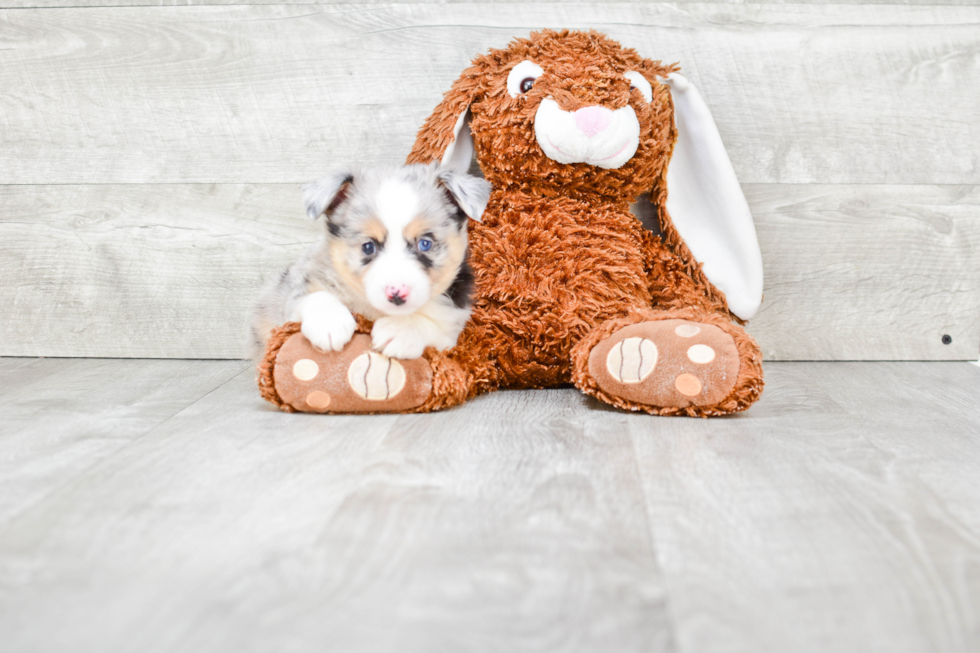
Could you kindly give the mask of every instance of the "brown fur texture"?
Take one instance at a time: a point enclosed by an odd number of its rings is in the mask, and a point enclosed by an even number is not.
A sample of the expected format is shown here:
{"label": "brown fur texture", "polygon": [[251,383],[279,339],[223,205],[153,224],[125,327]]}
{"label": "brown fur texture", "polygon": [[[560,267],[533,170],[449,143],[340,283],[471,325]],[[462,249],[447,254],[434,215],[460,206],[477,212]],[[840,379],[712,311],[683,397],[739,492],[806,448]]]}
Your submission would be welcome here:
{"label": "brown fur texture", "polygon": [[289,337],[300,331],[301,324],[295,322],[289,322],[272,330],[267,340],[266,348],[263,357],[257,365],[257,383],[262,397],[272,403],[285,412],[296,412],[293,408],[284,402],[276,390],[274,378],[274,372],[278,354],[282,346]]}
{"label": "brown fur texture", "polygon": [[[670,90],[657,80],[679,68],[646,59],[599,33],[546,30],[474,59],[422,127],[407,162],[424,163],[439,159],[453,140],[457,119],[469,108],[477,163],[494,189],[481,222],[470,224],[471,263],[476,279],[473,315],[454,348],[445,353],[425,352],[434,372],[432,396],[417,412],[450,407],[476,395],[502,388],[542,388],[569,383],[613,406],[660,415],[715,416],[743,410],[759,398],[763,385],[760,349],[729,310],[724,294],[710,283],[671,222],[666,209],[666,172],[676,137]],[[713,405],[680,407],[639,404],[603,392],[588,372],[588,356],[595,345],[628,324],[677,318],[715,325],[731,336],[739,353],[738,379],[727,397]],[[618,169],[602,169],[586,164],[561,164],[547,157],[536,142],[533,120],[541,100],[550,95],[565,112],[596,104],[614,110],[630,104],[640,122],[640,141],[635,155]],[[513,99],[505,87],[510,69],[523,60],[532,60],[546,71],[528,92]],[[630,204],[646,192],[656,208],[662,235],[653,235],[630,211]],[[653,86],[653,99],[648,104],[623,75],[630,70],[640,72]],[[275,394],[263,386],[263,395],[275,402]]]}
{"label": "brown fur texture", "polygon": [[[468,396],[501,388],[542,388],[570,382],[601,400],[623,408],[665,415],[720,415],[745,409],[759,397],[763,386],[760,350],[729,310],[723,293],[710,283],[671,222],[666,210],[666,172],[676,135],[669,89],[657,81],[679,67],[650,60],[599,33],[545,30],[476,58],[421,128],[408,162],[439,160],[452,139],[457,118],[469,107],[477,163],[494,189],[481,223],[471,224],[470,243],[476,280],[474,315],[450,355],[473,377]],[[639,320],[660,320],[680,317],[718,326],[731,335],[741,355],[738,380],[730,395],[714,406],[681,408],[635,404],[603,393],[588,374],[586,362],[592,347],[617,329]],[[541,99],[551,96],[565,112],[596,104],[614,110],[629,104],[637,114],[641,128],[640,142],[634,157],[618,169],[605,170],[586,164],[559,164],[543,154],[534,136],[534,117]],[[511,67],[528,59],[546,70],[527,94],[511,98],[505,84]],[[657,209],[662,237],[651,233],[630,213],[629,205],[645,192]],[[629,70],[639,71],[653,86],[653,100],[647,104],[622,75]]]}

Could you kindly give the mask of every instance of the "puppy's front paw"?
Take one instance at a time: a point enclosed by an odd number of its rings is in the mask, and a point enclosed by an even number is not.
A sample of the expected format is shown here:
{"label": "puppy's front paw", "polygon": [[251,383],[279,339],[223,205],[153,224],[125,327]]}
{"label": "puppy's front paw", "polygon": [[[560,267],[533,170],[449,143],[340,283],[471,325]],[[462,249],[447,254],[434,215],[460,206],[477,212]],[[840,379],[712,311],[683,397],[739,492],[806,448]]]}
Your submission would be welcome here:
{"label": "puppy's front paw", "polygon": [[356,320],[346,307],[340,306],[332,308],[309,311],[304,315],[301,327],[301,331],[314,347],[324,351],[340,351],[351,339],[356,329]]}
{"label": "puppy's front paw", "polygon": [[429,343],[424,335],[419,329],[415,328],[411,320],[392,318],[381,318],[375,322],[372,331],[372,347],[386,356],[401,359],[415,359],[421,357],[425,348]]}

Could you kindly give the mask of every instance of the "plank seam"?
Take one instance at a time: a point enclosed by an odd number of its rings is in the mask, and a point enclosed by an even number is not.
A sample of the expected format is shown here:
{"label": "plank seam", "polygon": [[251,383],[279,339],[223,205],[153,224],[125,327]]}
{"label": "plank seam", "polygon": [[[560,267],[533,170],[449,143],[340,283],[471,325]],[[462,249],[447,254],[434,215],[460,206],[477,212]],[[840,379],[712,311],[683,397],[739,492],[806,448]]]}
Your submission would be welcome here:
{"label": "plank seam", "polygon": [[[122,442],[118,448],[73,474],[72,478],[51,488],[33,502],[7,517],[5,523],[7,527],[22,516],[52,495],[71,485],[79,478],[139,441],[158,428],[200,401],[204,398],[238,377],[244,370],[236,372],[203,395],[193,400],[188,404],[178,409],[170,415],[163,417],[161,421],[149,427],[144,431]],[[141,360],[158,360],[156,359],[125,359],[137,362]],[[36,357],[40,359],[49,357]]]}

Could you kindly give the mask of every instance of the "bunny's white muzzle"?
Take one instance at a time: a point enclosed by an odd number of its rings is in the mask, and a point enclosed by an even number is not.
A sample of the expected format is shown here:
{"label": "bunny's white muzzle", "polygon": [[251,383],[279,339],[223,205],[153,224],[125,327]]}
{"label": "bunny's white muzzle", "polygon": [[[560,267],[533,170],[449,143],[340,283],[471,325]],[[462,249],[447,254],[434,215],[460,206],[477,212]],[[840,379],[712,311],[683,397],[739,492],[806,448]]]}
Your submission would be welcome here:
{"label": "bunny's white muzzle", "polygon": [[536,113],[534,126],[536,139],[546,156],[560,163],[586,163],[605,169],[616,169],[626,163],[635,153],[638,146],[640,128],[638,120],[632,107],[626,106],[614,111],[600,106],[590,106],[571,112],[562,110],[552,98],[546,98],[541,103]]}

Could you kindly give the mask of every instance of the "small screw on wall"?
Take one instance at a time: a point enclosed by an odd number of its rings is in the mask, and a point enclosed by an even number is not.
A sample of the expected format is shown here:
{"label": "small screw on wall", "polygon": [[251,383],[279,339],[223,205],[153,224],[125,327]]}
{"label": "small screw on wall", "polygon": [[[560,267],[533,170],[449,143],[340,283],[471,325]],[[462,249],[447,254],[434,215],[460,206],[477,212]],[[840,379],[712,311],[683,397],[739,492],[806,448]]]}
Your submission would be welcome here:
{"label": "small screw on wall", "polygon": [[946,334],[944,335],[943,335],[941,340],[944,345],[949,345],[952,343],[952,339],[950,335]]}

